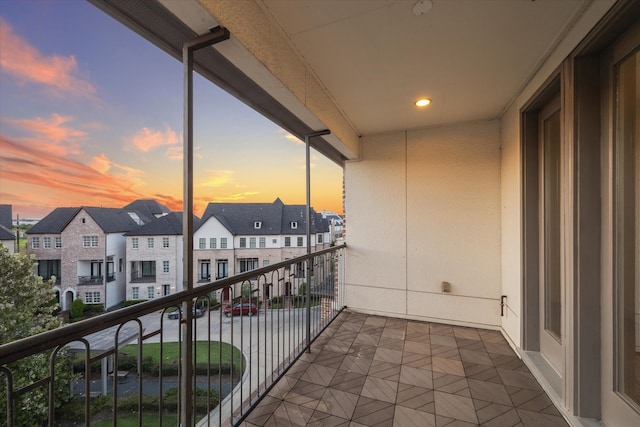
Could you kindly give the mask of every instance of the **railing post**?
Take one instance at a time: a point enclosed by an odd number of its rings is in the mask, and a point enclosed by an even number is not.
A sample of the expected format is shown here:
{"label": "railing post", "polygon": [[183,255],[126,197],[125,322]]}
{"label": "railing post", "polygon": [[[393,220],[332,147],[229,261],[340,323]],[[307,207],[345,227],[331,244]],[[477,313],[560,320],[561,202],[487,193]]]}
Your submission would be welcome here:
{"label": "railing post", "polygon": [[[209,33],[186,42],[183,46],[184,101],[183,167],[183,290],[193,291],[193,130],[193,57],[194,51],[214,44],[229,38],[229,31],[220,27],[216,27]],[[180,427],[187,427],[193,424],[193,341],[193,322],[194,315],[192,309],[193,301],[188,297],[182,304],[181,324],[183,341],[181,343],[182,353],[180,379]]]}
{"label": "railing post", "polygon": [[[310,165],[310,139],[314,137],[330,134],[330,131],[325,129],[305,135],[306,161],[306,225],[307,255],[311,254],[311,188]],[[310,352],[311,332],[311,285],[310,281],[311,277],[311,258],[306,259],[306,312],[306,340],[307,352]]]}

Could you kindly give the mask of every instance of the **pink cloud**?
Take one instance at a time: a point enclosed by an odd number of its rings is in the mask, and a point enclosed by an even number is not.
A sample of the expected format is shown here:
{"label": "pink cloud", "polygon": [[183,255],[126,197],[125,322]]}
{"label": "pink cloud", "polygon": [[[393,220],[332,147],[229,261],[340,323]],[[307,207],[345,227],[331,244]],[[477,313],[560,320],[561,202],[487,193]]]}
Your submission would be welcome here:
{"label": "pink cloud", "polygon": [[[120,206],[134,199],[142,197],[142,193],[136,190],[141,184],[140,171],[113,163],[105,156],[97,156],[92,163],[95,168],[50,151],[38,149],[25,145],[23,141],[12,139],[0,134],[0,161],[2,165],[0,172],[0,179],[7,188],[31,191],[38,196],[34,198],[34,205],[66,206],[76,205]],[[104,172],[115,168],[115,173]]]}
{"label": "pink cloud", "polygon": [[18,119],[5,117],[1,117],[2,121],[6,122],[16,128],[35,134],[35,137],[22,139],[24,143],[38,149],[52,152],[60,156],[65,156],[80,153],[79,143],[88,137],[86,132],[66,125],[74,119],[69,116],[64,116],[54,113],[48,118],[37,117],[32,119]]}
{"label": "pink cloud", "polygon": [[[132,136],[124,140],[131,145],[137,150],[141,152],[148,152],[156,148],[163,146],[171,146],[170,149],[181,143],[181,139],[176,132],[167,126],[166,125],[164,131],[160,130],[156,130],[145,127],[141,129]],[[173,155],[177,155],[177,153],[174,149]],[[180,152],[179,155],[181,159],[182,153]]]}
{"label": "pink cloud", "polygon": [[12,27],[0,17],[0,38],[2,45],[0,52],[0,70],[14,77],[18,82],[23,84],[28,82],[41,84],[51,88],[58,92],[63,92],[85,97],[92,98],[97,90],[92,84],[73,75],[77,73],[78,65],[74,56],[67,57],[56,55],[46,56],[14,33]]}

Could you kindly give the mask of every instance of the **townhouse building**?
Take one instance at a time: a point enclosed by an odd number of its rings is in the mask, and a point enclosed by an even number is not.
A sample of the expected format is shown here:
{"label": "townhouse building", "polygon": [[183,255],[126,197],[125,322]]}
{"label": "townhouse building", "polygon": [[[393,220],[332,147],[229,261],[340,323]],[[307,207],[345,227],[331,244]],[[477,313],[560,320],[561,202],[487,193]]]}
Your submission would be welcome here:
{"label": "townhouse building", "polygon": [[126,260],[127,264],[126,285],[126,300],[145,300],[167,295],[182,290],[183,286],[183,246],[182,213],[173,212],[145,224],[125,234],[126,240]]}
{"label": "townhouse building", "polygon": [[[306,223],[306,205],[286,205],[279,198],[271,203],[209,203],[194,233],[194,259],[195,283],[208,283],[214,280],[256,269],[305,254],[307,250]],[[331,235],[328,221],[311,209],[310,246],[313,252],[330,246]],[[219,301],[225,303],[233,299],[228,288],[218,296]],[[282,291],[286,296],[297,292],[290,283]],[[300,266],[293,274],[299,276],[304,274],[304,269]],[[270,295],[259,295],[266,298]]]}
{"label": "townhouse building", "polygon": [[[124,301],[126,292],[126,240],[124,234],[144,224],[145,220],[150,221],[157,215],[163,215],[167,208],[158,209],[155,201],[141,200],[128,205],[122,208],[82,207],[67,207],[57,208],[31,228],[28,232],[27,252],[37,260],[36,274],[47,280],[55,276],[55,286],[61,310],[69,310],[74,299],[80,298],[87,304],[102,304],[106,310]],[[141,206],[149,206],[149,209],[140,209]]]}

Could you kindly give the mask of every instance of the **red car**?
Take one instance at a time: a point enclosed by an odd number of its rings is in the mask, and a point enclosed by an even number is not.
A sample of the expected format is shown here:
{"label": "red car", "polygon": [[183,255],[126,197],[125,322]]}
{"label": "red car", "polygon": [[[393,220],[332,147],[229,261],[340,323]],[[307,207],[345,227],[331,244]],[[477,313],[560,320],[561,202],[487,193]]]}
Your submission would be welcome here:
{"label": "red car", "polygon": [[258,308],[255,303],[238,303],[231,306],[227,306],[224,310],[224,314],[228,317],[235,315],[245,315],[252,316],[258,313]]}

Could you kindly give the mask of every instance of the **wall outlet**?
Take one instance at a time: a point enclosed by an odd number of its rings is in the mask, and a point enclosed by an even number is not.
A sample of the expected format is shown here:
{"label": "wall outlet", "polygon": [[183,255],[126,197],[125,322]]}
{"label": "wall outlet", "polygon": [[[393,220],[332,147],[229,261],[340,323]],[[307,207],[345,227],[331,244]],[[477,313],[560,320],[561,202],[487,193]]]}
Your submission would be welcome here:
{"label": "wall outlet", "polygon": [[451,291],[451,285],[449,282],[443,281],[441,284],[441,292],[446,293],[450,293]]}

